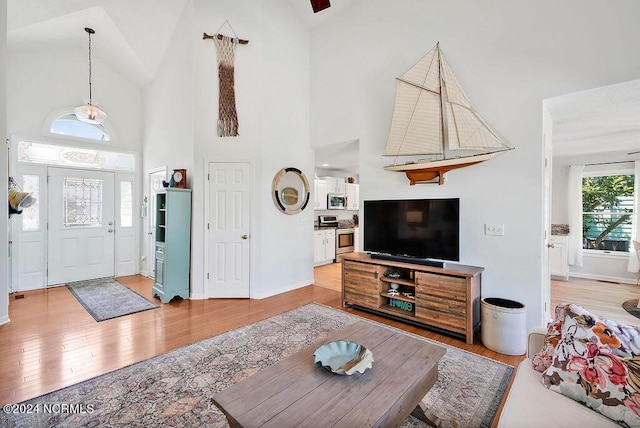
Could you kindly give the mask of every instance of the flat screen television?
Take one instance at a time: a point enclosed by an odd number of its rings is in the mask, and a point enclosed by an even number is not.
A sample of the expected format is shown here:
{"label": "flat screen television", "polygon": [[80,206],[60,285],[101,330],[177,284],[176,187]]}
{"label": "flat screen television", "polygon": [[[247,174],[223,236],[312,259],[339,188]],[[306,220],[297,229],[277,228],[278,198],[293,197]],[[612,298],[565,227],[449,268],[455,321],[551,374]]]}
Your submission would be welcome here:
{"label": "flat screen television", "polygon": [[459,198],[444,199],[375,200],[364,201],[364,251],[370,252],[372,257],[377,258],[405,261],[413,263],[442,266],[442,261],[459,261]]}

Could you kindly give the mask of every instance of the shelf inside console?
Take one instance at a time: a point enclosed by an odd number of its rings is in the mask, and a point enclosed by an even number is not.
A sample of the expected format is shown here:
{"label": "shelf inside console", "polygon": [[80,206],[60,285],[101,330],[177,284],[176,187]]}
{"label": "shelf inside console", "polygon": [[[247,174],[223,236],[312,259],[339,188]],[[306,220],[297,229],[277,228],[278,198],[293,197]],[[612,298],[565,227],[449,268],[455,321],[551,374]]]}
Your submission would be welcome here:
{"label": "shelf inside console", "polygon": [[415,282],[414,280],[399,278],[392,278],[384,276],[379,279],[382,281],[390,283],[398,283],[396,284],[411,286],[411,287],[415,286]]}
{"label": "shelf inside console", "polygon": [[402,301],[411,303],[415,303],[415,298],[412,299],[401,294],[399,295],[393,295],[386,292],[379,293],[382,297],[394,299]]}

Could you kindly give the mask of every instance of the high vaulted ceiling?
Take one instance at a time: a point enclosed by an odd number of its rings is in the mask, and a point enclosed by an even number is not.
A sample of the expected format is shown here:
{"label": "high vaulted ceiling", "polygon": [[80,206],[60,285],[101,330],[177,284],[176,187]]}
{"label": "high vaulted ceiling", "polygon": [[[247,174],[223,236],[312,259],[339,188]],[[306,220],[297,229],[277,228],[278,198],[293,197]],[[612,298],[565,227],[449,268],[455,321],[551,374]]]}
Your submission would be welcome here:
{"label": "high vaulted ceiling", "polygon": [[[8,50],[72,48],[86,49],[88,39],[83,27],[93,27],[97,32],[92,38],[92,47],[95,58],[108,63],[141,87],[153,80],[187,0],[7,0]],[[640,148],[640,80],[548,99],[548,104],[554,123],[554,154],[591,153],[602,151],[632,151]],[[359,0],[331,0],[331,7],[314,15],[309,0],[288,0],[306,26],[311,28],[337,15],[347,7],[354,5]]]}
{"label": "high vaulted ceiling", "polygon": [[92,39],[92,49],[94,56],[110,64],[141,86],[152,80],[161,61],[176,25],[182,13],[186,0],[101,0],[8,0],[7,9],[7,45],[9,50],[18,49],[26,49],[87,48],[87,35],[84,31],[85,26],[93,28],[96,32]]}
{"label": "high vaulted ceiling", "polygon": [[[184,8],[186,0],[30,0],[7,0],[7,44],[9,49],[87,48],[87,36],[83,29],[90,26],[97,32],[92,38],[92,49],[95,57],[112,65],[130,79],[142,86],[153,79]],[[309,0],[288,0],[307,26],[312,27],[339,12],[350,0],[332,0],[331,7],[314,15]]]}

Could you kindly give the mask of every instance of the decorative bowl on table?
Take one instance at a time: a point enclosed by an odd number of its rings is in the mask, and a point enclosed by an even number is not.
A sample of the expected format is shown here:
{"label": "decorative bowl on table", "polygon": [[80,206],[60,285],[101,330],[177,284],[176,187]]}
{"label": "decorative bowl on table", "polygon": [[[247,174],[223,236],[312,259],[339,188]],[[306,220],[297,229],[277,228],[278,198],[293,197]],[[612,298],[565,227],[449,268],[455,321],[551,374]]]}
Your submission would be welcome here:
{"label": "decorative bowl on table", "polygon": [[314,353],[314,361],[334,373],[342,375],[351,375],[355,373],[363,373],[366,369],[371,368],[374,360],[371,352],[365,347],[354,342],[340,340],[324,344],[317,348]]}

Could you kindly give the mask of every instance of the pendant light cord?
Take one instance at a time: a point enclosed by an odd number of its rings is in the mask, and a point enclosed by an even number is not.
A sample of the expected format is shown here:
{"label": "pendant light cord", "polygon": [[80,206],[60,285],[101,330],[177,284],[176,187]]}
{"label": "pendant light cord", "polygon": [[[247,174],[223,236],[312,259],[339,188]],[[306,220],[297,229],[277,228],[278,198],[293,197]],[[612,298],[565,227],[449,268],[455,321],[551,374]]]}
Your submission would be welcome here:
{"label": "pendant light cord", "polygon": [[85,30],[88,34],[88,47],[89,69],[89,92],[90,94],[89,105],[92,105],[92,65],[91,44],[91,34],[96,32],[93,29],[89,28],[85,28]]}

